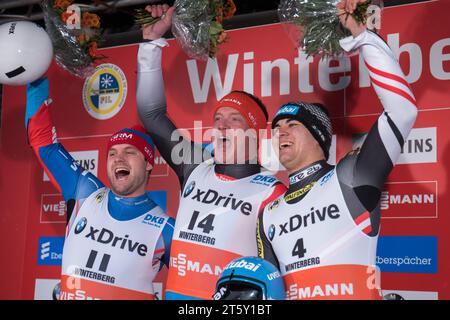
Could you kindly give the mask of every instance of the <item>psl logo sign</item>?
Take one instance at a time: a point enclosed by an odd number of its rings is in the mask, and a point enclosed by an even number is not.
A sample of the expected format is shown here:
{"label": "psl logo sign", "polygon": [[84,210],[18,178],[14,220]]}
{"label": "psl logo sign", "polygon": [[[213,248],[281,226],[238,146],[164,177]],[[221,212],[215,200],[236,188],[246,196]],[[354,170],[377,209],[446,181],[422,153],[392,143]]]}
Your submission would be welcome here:
{"label": "psl logo sign", "polygon": [[127,81],[124,73],[119,67],[113,64],[102,64],[97,67],[93,75],[86,79],[83,90],[83,103],[86,110],[91,116],[99,120],[105,120],[113,117],[120,111],[126,99],[127,91]]}

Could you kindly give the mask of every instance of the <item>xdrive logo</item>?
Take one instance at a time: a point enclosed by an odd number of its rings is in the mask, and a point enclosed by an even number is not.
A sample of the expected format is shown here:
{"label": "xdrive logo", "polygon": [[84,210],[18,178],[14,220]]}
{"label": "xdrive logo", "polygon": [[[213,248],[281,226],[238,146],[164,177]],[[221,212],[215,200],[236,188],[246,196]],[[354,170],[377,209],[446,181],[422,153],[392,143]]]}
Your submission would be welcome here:
{"label": "xdrive logo", "polygon": [[61,265],[64,240],[64,237],[39,237],[38,254],[38,265]]}
{"label": "xdrive logo", "polygon": [[129,235],[127,234],[123,237],[119,237],[114,234],[114,232],[105,228],[99,229],[90,226],[88,232],[84,237],[89,239],[102,244],[109,245],[114,248],[117,247],[123,250],[126,250],[131,253],[135,252],[141,256],[146,256],[148,249],[146,245],[138,242],[135,242],[131,239],[129,239]]}
{"label": "xdrive logo", "polygon": [[238,199],[234,197],[233,198],[234,194],[230,193],[228,196],[224,196],[220,195],[217,191],[210,189],[203,191],[199,189],[196,189],[196,194],[190,199],[206,204],[212,204],[216,206],[221,206],[225,208],[230,208],[237,211],[239,210],[242,214],[246,215],[250,215],[252,208],[252,204]]}
{"label": "xdrive logo", "polygon": [[325,206],[321,209],[317,209],[311,208],[311,212],[305,215],[295,215],[290,217],[288,221],[279,225],[280,229],[278,236],[292,232],[297,230],[301,228],[301,227],[305,228],[318,222],[324,222],[327,218],[332,219],[338,219],[340,216],[338,205],[332,204],[330,206]]}

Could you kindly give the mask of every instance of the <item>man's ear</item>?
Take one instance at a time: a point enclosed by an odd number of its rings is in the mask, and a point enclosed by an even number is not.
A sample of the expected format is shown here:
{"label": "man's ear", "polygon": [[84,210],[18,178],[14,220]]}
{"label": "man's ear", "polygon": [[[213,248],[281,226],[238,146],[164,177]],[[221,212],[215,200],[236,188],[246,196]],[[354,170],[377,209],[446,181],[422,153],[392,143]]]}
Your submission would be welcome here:
{"label": "man's ear", "polygon": [[146,169],[147,171],[151,171],[153,169],[153,165],[151,165],[149,161],[146,161]]}

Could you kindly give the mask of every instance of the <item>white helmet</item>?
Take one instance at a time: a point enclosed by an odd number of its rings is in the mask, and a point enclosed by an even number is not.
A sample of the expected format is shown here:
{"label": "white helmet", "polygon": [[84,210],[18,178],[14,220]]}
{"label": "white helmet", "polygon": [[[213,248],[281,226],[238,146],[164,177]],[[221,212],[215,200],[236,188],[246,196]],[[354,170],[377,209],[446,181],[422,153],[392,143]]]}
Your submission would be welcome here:
{"label": "white helmet", "polygon": [[26,21],[17,21],[5,23],[0,26],[0,83],[7,85],[24,85],[32,82],[40,78],[47,70],[53,58],[53,47],[50,38],[43,28],[34,23]]}

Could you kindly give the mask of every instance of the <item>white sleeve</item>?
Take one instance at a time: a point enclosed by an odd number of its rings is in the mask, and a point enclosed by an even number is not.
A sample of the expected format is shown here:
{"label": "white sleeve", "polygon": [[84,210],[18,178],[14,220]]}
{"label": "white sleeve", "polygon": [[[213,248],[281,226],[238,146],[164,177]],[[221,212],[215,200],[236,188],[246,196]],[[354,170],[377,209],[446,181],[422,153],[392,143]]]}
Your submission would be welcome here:
{"label": "white sleeve", "polygon": [[153,110],[156,108],[165,108],[166,102],[164,91],[164,86],[161,66],[162,52],[162,48],[168,45],[167,41],[162,38],[150,42],[140,43],[137,60],[138,71],[137,69],[137,90],[136,97],[139,113]]}
{"label": "white sleeve", "polygon": [[378,128],[381,139],[386,149],[393,164],[394,164],[401,152],[401,148],[413,126],[417,115],[417,110],[415,98],[396,58],[387,44],[376,34],[367,30],[354,38],[351,36],[340,40],[341,47],[347,52],[359,49],[370,76],[373,87],[385,111],[383,115],[378,118]]}

